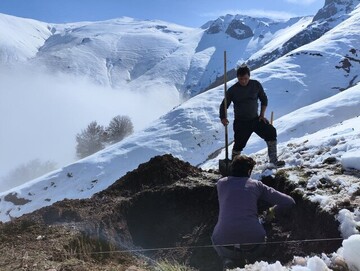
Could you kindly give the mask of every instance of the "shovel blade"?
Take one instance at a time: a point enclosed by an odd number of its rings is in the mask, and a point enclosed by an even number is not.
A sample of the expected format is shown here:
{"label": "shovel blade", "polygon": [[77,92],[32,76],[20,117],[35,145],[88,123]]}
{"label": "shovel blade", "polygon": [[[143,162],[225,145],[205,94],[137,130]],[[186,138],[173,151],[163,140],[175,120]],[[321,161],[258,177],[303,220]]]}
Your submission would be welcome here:
{"label": "shovel blade", "polygon": [[229,176],[231,173],[231,162],[233,162],[229,159],[221,159],[223,160],[219,160],[219,170],[220,174],[224,177]]}

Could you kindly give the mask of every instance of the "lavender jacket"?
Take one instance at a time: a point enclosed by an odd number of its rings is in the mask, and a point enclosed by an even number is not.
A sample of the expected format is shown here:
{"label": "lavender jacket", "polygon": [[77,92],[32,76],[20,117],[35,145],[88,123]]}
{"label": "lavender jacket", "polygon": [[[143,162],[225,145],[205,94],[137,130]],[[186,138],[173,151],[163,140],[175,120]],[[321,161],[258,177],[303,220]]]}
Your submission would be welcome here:
{"label": "lavender jacket", "polygon": [[293,198],[270,187],[259,181],[251,179],[247,177],[235,177],[229,176],[219,180],[217,184],[217,188],[219,204],[219,212],[218,221],[213,232],[212,238],[214,245],[237,244],[245,243],[264,242],[266,234],[264,228],[259,222],[257,211],[258,211],[257,204],[258,200],[263,200],[275,206],[276,212],[292,207],[295,203]]}

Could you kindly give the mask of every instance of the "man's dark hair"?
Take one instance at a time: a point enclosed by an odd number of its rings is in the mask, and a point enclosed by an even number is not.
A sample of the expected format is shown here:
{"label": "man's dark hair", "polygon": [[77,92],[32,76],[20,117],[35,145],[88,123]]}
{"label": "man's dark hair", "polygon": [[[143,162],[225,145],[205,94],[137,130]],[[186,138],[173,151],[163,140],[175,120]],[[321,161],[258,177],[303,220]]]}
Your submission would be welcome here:
{"label": "man's dark hair", "polygon": [[249,157],[242,155],[240,155],[235,157],[234,158],[231,165],[232,171],[232,176],[241,177],[250,177],[251,172],[253,169],[256,163],[251,157]]}
{"label": "man's dark hair", "polygon": [[246,65],[241,65],[237,70],[237,77],[246,75],[246,74],[250,76],[250,70],[248,66]]}

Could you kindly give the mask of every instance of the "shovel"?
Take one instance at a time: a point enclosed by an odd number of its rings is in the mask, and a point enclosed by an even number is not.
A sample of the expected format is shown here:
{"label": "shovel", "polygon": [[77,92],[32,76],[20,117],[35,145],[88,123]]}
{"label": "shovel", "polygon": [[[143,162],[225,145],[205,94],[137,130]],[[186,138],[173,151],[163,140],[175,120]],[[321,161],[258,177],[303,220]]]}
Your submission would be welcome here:
{"label": "shovel", "polygon": [[[231,160],[227,157],[229,156],[228,151],[228,125],[225,125],[225,159],[223,159],[219,160],[219,171],[222,176],[229,176],[231,171]],[[226,97],[227,87],[227,79],[226,75],[227,71],[226,62],[226,51],[224,51],[224,100],[225,114],[225,118],[227,118],[227,101]]]}

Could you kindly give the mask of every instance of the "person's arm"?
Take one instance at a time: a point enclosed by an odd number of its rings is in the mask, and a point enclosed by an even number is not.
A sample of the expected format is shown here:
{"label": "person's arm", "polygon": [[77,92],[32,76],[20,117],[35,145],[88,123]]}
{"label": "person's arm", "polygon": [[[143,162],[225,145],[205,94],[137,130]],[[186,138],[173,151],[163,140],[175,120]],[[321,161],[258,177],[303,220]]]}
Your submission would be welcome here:
{"label": "person's arm", "polygon": [[[224,126],[227,125],[228,125],[229,122],[227,118],[227,114],[225,114],[225,100],[224,98],[220,106],[219,111],[219,116],[221,121]],[[231,96],[228,89],[226,96],[227,108],[229,108],[231,101]]]}
{"label": "person's arm", "polygon": [[290,196],[284,193],[278,191],[260,182],[259,181],[259,185],[261,190],[261,194],[259,199],[263,200],[273,205],[273,209],[276,215],[277,213],[285,211],[289,209],[295,205],[295,203],[294,199]]}
{"label": "person's arm", "polygon": [[267,106],[261,105],[260,118],[266,119],[265,118],[265,114]]}
{"label": "person's arm", "polygon": [[266,94],[260,82],[258,82],[259,93],[259,97],[258,95],[261,105],[260,113],[259,117],[259,121],[263,121],[267,123],[268,123],[268,121],[265,116],[266,111],[268,103],[268,99]]}

